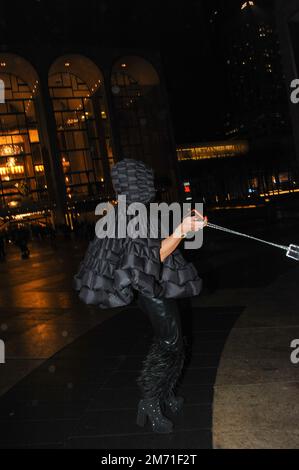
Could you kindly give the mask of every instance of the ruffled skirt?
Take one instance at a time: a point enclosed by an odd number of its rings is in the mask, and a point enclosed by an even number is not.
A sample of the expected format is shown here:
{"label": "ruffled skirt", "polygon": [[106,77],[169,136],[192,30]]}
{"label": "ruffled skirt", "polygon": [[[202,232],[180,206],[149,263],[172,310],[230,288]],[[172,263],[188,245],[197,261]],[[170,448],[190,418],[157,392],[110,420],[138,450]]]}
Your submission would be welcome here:
{"label": "ruffled skirt", "polygon": [[178,298],[195,296],[200,294],[202,283],[193,264],[186,261],[178,249],[162,263],[160,259],[160,251],[161,241],[157,239],[144,239],[140,238],[114,239],[108,238],[102,239],[96,238],[90,243],[84,258],[74,279],[74,286],[83,302],[105,308],[124,306],[130,304],[134,297],[134,289],[148,297],[167,298]]}

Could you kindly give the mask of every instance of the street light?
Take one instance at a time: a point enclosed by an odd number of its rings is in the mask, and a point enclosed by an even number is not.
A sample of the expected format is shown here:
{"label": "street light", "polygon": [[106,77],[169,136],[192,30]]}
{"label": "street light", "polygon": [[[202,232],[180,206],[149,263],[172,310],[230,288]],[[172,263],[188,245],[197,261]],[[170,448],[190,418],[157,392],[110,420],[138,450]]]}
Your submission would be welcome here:
{"label": "street light", "polygon": [[252,7],[255,5],[254,2],[255,1],[247,1],[243,3],[241,7],[241,10],[243,10],[247,8]]}

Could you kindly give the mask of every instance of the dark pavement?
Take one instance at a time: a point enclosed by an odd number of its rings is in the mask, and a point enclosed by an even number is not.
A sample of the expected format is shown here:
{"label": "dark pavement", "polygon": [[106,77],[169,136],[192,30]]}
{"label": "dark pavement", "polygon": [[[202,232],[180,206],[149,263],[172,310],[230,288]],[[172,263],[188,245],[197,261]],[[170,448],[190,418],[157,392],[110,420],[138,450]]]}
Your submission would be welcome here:
{"label": "dark pavement", "polygon": [[[0,366],[2,396],[0,398],[0,448],[174,448],[212,448],[212,420],[213,390],[221,354],[229,333],[253,295],[282,273],[291,271],[294,266],[282,253],[245,241],[208,232],[205,247],[191,255],[207,285],[201,297],[190,302],[180,301],[184,331],[192,347],[191,360],[187,363],[179,393],[187,399],[183,412],[174,418],[175,432],[169,435],[155,435],[148,427],[141,429],[135,424],[138,393],[136,378],[151,341],[151,327],[146,317],[136,306],[105,312],[91,309],[80,303],[71,289],[71,278],[83,253],[83,246],[72,241],[66,248],[65,241],[55,249],[49,245],[32,245],[32,259],[21,261],[14,248],[10,248],[7,262],[0,266],[1,279],[0,298],[0,338],[6,342],[7,363]],[[277,229],[270,239],[288,242],[296,242],[286,238],[285,228]]]}
{"label": "dark pavement", "polygon": [[[182,414],[175,419],[176,429],[174,435],[158,436],[150,432],[149,428],[142,429],[136,426],[136,406],[139,395],[135,381],[143,359],[151,342],[151,329],[146,317],[136,308],[130,308],[119,313],[111,319],[80,338],[51,358],[11,389],[0,401],[1,447],[28,447],[105,448],[208,448],[212,445],[211,439],[213,387],[219,358],[228,330],[241,311],[233,308],[223,314],[213,309],[196,309],[192,312],[194,341],[192,359],[185,373],[184,382],[179,392],[186,398],[186,405]],[[213,331],[214,325],[218,323],[218,331]]]}

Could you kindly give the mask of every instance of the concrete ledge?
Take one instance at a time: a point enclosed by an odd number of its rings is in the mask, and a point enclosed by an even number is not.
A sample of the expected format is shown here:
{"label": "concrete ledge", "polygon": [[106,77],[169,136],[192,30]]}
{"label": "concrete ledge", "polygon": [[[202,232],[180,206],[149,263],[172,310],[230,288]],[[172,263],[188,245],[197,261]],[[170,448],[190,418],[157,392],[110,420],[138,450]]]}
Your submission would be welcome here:
{"label": "concrete ledge", "polygon": [[252,449],[257,448],[299,448],[299,432],[298,428],[299,414],[298,394],[299,390],[299,365],[293,365],[290,360],[291,349],[290,344],[292,340],[299,337],[298,289],[299,283],[299,268],[293,264],[287,273],[265,289],[261,290],[245,310],[233,328],[224,349],[216,378],[213,411],[213,440],[214,448]]}

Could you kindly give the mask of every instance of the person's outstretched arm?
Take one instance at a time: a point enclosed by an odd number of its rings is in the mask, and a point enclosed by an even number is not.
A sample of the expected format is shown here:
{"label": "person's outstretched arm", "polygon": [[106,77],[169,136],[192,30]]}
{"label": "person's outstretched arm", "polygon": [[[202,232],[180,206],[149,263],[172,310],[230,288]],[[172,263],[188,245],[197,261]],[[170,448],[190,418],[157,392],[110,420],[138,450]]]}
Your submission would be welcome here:
{"label": "person's outstretched arm", "polygon": [[160,255],[161,262],[164,262],[166,258],[172,254],[178,246],[182,240],[186,236],[188,232],[196,232],[204,228],[208,224],[207,218],[200,218],[196,215],[194,216],[187,216],[183,221],[176,229],[172,235],[163,240],[161,244]]}

